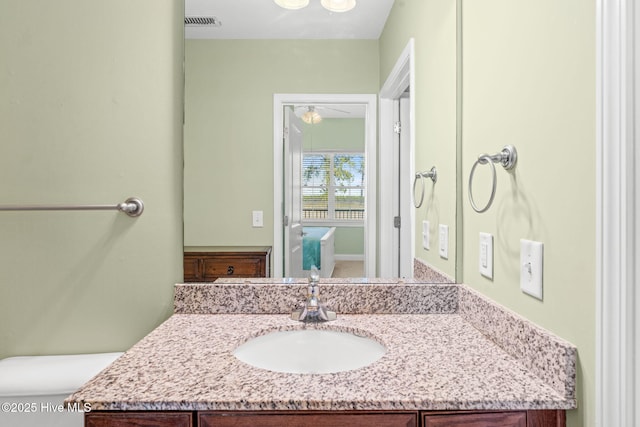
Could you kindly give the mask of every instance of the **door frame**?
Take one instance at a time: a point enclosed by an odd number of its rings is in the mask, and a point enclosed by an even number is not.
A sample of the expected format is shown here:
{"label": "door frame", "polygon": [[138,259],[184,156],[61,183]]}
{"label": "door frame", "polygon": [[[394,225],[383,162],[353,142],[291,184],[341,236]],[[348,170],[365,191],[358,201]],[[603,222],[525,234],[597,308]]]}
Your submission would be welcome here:
{"label": "door frame", "polygon": [[365,276],[371,278],[376,277],[376,251],[377,235],[376,231],[377,217],[377,105],[377,95],[373,94],[284,94],[276,93],[273,97],[273,139],[274,171],[273,175],[274,197],[274,232],[272,256],[273,260],[273,277],[283,277],[283,251],[284,247],[283,238],[284,197],[283,186],[283,151],[284,145],[283,122],[283,106],[291,104],[363,104],[367,106],[367,114],[365,118],[365,153],[366,207],[364,231],[365,271]]}
{"label": "door frame", "polygon": [[[393,151],[394,131],[393,127],[394,115],[394,103],[399,100],[408,87],[409,93],[409,152],[402,163],[408,163],[405,168],[411,178],[415,173],[415,59],[415,43],[412,37],[402,52],[380,91],[380,143],[379,147],[380,159],[380,166],[379,175],[380,179],[379,198],[380,213],[379,238],[379,273],[381,277],[394,277],[393,270],[394,213],[393,208],[394,193],[398,190],[392,185],[395,181],[394,176]],[[409,277],[413,277],[413,270],[415,254],[415,210],[405,206],[400,208],[400,213],[408,218],[402,217],[402,223],[410,226],[401,229],[401,252],[411,256],[401,258],[400,272],[405,274]],[[411,195],[404,198],[406,205],[411,203]]]}
{"label": "door frame", "polygon": [[640,207],[640,151],[637,147],[640,97],[640,80],[635,74],[640,65],[640,8],[631,0],[597,0],[596,5],[596,312],[596,426],[614,425],[618,426],[637,425],[640,420],[640,371],[635,363],[640,349],[640,267],[637,262],[640,252],[640,221],[638,214]]}

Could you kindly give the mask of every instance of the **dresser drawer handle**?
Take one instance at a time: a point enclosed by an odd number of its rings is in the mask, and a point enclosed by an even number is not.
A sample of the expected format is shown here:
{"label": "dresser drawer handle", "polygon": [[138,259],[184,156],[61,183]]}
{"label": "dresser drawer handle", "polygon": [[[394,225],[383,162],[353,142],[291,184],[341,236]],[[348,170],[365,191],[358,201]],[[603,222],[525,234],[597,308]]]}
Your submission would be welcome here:
{"label": "dresser drawer handle", "polygon": [[232,275],[234,272],[234,266],[228,266],[227,271],[227,275]]}

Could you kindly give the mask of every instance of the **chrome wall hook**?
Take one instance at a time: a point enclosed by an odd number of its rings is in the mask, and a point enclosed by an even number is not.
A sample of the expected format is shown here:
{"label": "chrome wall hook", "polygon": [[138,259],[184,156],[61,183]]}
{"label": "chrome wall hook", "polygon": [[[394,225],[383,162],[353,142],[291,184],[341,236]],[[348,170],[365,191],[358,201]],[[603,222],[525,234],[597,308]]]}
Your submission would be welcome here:
{"label": "chrome wall hook", "polygon": [[[494,201],[497,184],[497,180],[496,169],[494,163],[500,163],[505,170],[511,170],[516,166],[517,160],[517,151],[513,145],[505,145],[501,152],[493,155],[484,154],[478,157],[471,170],[468,185],[468,195],[471,206],[477,213],[482,213],[488,210]],[[481,208],[478,208],[474,201],[472,191],[472,186],[475,170],[478,164],[488,164],[492,167],[492,189],[490,197],[485,207]]]}
{"label": "chrome wall hook", "polygon": [[[424,198],[425,189],[424,178],[430,178],[434,184],[437,182],[437,170],[434,165],[429,171],[425,172],[419,172],[415,174],[413,185],[413,194],[414,206],[419,209],[422,205]],[[420,179],[422,185],[421,188],[421,194],[420,199],[418,203],[416,203],[415,190],[418,179]]]}

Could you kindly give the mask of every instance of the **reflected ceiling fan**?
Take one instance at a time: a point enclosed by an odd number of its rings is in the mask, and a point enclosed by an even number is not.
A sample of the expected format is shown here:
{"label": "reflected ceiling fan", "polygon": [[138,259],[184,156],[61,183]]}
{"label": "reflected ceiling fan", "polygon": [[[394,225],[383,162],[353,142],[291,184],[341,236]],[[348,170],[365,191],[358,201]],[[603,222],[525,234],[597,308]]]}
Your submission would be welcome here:
{"label": "reflected ceiling fan", "polygon": [[301,118],[305,123],[310,124],[316,124],[322,122],[322,115],[319,113],[323,110],[330,110],[339,112],[345,114],[351,114],[350,111],[343,110],[331,107],[318,105],[296,105],[294,108],[295,114]]}

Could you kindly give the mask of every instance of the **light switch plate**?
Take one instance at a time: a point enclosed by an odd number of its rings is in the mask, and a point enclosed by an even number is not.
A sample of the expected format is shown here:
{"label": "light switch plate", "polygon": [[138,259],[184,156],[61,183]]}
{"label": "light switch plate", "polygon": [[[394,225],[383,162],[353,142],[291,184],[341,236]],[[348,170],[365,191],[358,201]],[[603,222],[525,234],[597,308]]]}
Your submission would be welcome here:
{"label": "light switch plate", "polygon": [[490,279],[493,279],[493,236],[490,234],[481,232],[479,240],[479,271],[481,275]]}
{"label": "light switch plate", "polygon": [[252,226],[255,227],[263,227],[263,211],[252,211]]}
{"label": "light switch plate", "polygon": [[430,250],[430,233],[429,229],[430,225],[429,221],[423,221],[422,224],[422,234],[423,248],[426,250]]}
{"label": "light switch plate", "polygon": [[449,241],[448,226],[441,224],[439,226],[439,251],[440,257],[445,258],[443,259],[448,259],[448,239]]}
{"label": "light switch plate", "polygon": [[521,239],[520,260],[520,285],[522,292],[526,293],[538,299],[543,300],[543,243]]}

